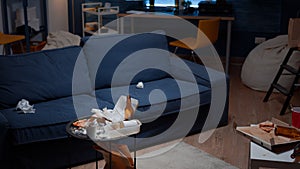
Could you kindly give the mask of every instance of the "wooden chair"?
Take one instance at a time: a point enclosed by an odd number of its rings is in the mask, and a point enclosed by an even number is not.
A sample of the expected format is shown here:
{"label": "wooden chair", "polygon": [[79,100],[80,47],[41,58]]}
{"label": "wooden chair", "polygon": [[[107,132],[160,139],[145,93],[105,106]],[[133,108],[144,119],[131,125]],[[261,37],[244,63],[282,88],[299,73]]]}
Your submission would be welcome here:
{"label": "wooden chair", "polygon": [[[192,37],[188,37],[183,39],[170,42],[169,45],[172,46],[176,47],[174,53],[176,53],[178,49],[178,48],[182,48],[186,49],[191,50],[191,54],[194,61],[195,61],[194,52],[194,50],[199,48],[207,46],[216,42],[218,38],[219,30],[220,18],[216,18],[212,19],[204,20],[199,20],[198,27],[198,31],[197,36],[196,38]],[[202,32],[206,35],[210,42],[207,41],[200,37],[203,37]]]}
{"label": "wooden chair", "polygon": [[1,31],[0,34],[0,45],[3,45],[3,55],[8,53],[10,52],[5,52],[6,50],[7,45],[10,45],[11,43],[20,42],[20,46],[23,53],[24,51],[22,41],[23,40],[25,39],[25,36],[21,35],[15,35],[3,34]]}

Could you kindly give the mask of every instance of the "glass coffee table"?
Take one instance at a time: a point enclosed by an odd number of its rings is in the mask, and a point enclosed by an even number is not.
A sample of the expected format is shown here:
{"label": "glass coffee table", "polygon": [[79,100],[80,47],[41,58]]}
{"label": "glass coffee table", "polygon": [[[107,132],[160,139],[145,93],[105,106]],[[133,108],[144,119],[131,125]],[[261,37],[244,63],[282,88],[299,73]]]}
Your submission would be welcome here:
{"label": "glass coffee table", "polygon": [[[131,162],[132,161],[132,168],[136,169],[136,136],[140,131],[140,126],[141,124],[139,120],[136,120],[137,125],[135,126],[126,127],[115,129],[105,131],[105,133],[96,134],[95,138],[91,138],[87,133],[87,127],[84,126],[84,123],[98,118],[91,116],[85,116],[87,117],[82,117],[77,119],[70,122],[66,125],[66,133],[67,131],[69,137],[72,137],[77,139],[89,141],[94,142],[94,144],[93,148],[97,151],[101,152],[104,156],[104,158],[105,158],[105,154],[103,153],[108,153],[108,159],[104,159],[106,160],[106,165],[109,164],[109,168],[112,169],[113,167],[112,161],[112,157],[116,155],[115,150],[117,149],[119,155],[127,155],[127,156],[119,157],[123,159],[126,158]],[[133,153],[134,155],[133,160],[132,160],[128,147],[126,146],[128,145],[115,143],[117,141],[127,137],[133,137]],[[96,161],[96,169],[98,169],[98,161],[97,159]],[[122,151],[123,149],[125,152],[120,151],[120,146]],[[130,157],[128,157],[129,153]],[[98,133],[97,130],[96,133]]]}

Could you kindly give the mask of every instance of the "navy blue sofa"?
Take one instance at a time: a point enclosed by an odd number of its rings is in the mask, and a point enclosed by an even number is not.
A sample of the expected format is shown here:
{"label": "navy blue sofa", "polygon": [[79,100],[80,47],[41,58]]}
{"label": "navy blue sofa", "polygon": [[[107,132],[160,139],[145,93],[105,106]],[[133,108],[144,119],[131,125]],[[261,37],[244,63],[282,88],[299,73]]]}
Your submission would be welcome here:
{"label": "navy blue sofa", "polygon": [[[91,108],[113,108],[116,101],[120,95],[128,95],[139,100],[139,105],[134,117],[142,121],[141,131],[137,136],[136,148],[140,149],[207,130],[211,128],[223,126],[228,123],[228,78],[222,73],[191,62],[173,57],[168,52],[168,45],[166,37],[161,34],[146,33],[133,35],[118,35],[99,37],[91,37],[83,47],[77,46],[68,47],[12,56],[0,56],[0,164],[0,168],[64,168],[92,161],[96,158],[102,158],[100,154],[95,155],[91,142],[68,137],[65,127],[67,123],[80,117],[90,115]],[[17,103],[22,99],[27,99],[37,111],[33,114],[25,114],[15,110]],[[213,95],[212,91],[225,90],[225,99],[220,101]],[[138,82],[144,82],[144,89],[135,87]],[[123,139],[128,143],[130,148],[134,147],[129,139]]]}

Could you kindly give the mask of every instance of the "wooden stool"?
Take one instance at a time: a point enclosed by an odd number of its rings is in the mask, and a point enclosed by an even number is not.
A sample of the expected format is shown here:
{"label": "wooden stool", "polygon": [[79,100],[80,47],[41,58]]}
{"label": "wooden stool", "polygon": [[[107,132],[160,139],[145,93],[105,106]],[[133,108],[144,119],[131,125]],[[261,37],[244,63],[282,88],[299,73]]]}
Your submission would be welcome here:
{"label": "wooden stool", "polygon": [[24,52],[22,41],[23,40],[25,39],[25,36],[21,35],[15,35],[3,34],[1,31],[0,34],[0,45],[3,45],[3,56],[4,54],[8,54],[11,52],[6,52],[6,45],[8,45],[12,43],[19,42],[21,47],[22,52]]}

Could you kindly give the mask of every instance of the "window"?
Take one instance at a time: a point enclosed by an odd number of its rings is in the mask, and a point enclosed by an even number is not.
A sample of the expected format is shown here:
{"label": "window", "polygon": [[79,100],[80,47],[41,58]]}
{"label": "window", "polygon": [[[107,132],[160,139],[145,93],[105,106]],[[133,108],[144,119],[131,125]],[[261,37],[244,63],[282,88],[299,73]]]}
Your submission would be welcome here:
{"label": "window", "polygon": [[[175,0],[155,0],[155,2],[154,6],[160,7],[175,6]],[[196,7],[196,8],[198,7],[198,3],[201,1],[206,1],[204,0],[191,0],[192,4],[191,7]],[[146,5],[146,6],[150,6],[149,0],[147,0],[145,1]],[[212,0],[215,1],[217,0]]]}
{"label": "window", "polygon": [[[175,6],[175,0],[155,0],[154,2],[154,6],[160,7]],[[150,4],[149,0],[147,0],[145,1],[146,5],[146,6],[150,6]]]}

